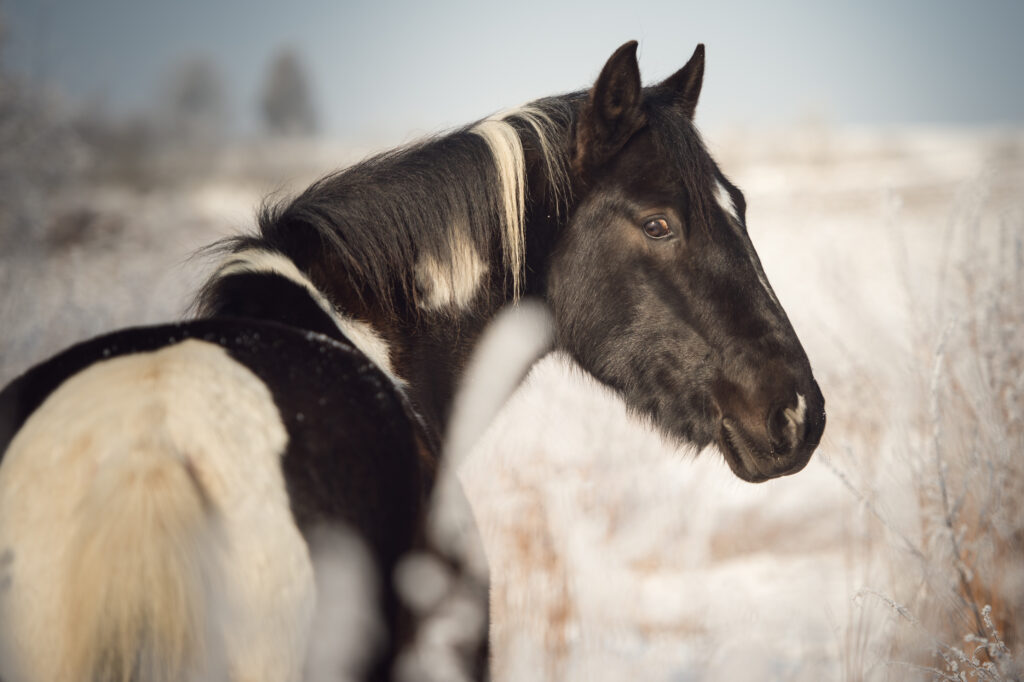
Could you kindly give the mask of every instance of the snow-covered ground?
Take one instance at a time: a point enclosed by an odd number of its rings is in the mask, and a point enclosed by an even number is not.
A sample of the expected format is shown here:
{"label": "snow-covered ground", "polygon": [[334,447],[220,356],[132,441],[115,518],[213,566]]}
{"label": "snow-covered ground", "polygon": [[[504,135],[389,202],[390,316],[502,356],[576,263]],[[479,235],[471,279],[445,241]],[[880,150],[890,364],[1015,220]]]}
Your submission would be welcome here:
{"label": "snow-covered ground", "polygon": [[[950,670],[933,652],[940,642],[970,650],[961,637],[977,629],[957,596],[963,572],[980,607],[991,602],[997,626],[1009,637],[1024,630],[1024,504],[1024,425],[1024,133],[927,130],[804,131],[732,131],[706,135],[711,151],[747,196],[749,228],[767,274],[805,346],[826,399],[829,426],[811,465],[796,476],[755,486],[736,480],[717,452],[678,453],[629,415],[618,400],[558,355],[542,360],[467,461],[462,477],[476,511],[491,565],[494,673],[497,680],[821,680],[929,678],[917,665]],[[353,151],[322,143],[313,148],[230,154],[210,180],[143,192],[110,185],[56,196],[46,240],[29,240],[0,254],[0,382],[74,341],[117,327],[179,318],[204,268],[189,255],[211,240],[250,226],[262,196],[303,183],[353,158]]]}

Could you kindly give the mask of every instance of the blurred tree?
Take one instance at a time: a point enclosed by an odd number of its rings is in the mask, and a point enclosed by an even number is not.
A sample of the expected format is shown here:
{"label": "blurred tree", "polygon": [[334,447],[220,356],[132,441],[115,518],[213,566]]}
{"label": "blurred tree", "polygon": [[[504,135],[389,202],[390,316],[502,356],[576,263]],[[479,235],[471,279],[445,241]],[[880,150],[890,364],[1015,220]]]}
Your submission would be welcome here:
{"label": "blurred tree", "polygon": [[167,183],[169,179],[160,175],[160,161],[174,141],[167,130],[159,128],[151,113],[117,114],[110,111],[102,99],[93,99],[77,105],[72,125],[79,138],[92,152],[90,180],[108,182],[142,191],[148,190],[161,183]]}
{"label": "blurred tree", "polygon": [[214,65],[206,58],[196,57],[182,63],[173,73],[167,95],[166,114],[170,134],[180,143],[196,145],[206,145],[223,140],[226,127],[226,97],[223,83]]}
{"label": "blurred tree", "polygon": [[296,54],[290,49],[281,50],[270,64],[261,102],[263,117],[268,131],[273,134],[284,135],[308,135],[316,132],[316,118],[312,103],[311,92],[302,65]]}
{"label": "blurred tree", "polygon": [[88,154],[70,126],[66,102],[56,93],[46,91],[37,84],[18,77],[7,68],[4,58],[8,26],[0,4],[0,252],[7,253],[35,244],[44,235],[56,203],[55,199],[87,164]]}

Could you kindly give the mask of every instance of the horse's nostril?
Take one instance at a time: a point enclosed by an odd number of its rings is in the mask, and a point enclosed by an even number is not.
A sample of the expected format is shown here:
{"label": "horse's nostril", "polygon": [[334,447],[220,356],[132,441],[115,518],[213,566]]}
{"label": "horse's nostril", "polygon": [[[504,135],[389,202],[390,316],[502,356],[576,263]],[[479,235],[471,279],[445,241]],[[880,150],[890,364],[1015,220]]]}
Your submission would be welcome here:
{"label": "horse's nostril", "polygon": [[795,449],[799,441],[802,424],[797,422],[793,411],[787,404],[778,404],[769,410],[766,420],[766,429],[772,454],[778,456],[787,455]]}

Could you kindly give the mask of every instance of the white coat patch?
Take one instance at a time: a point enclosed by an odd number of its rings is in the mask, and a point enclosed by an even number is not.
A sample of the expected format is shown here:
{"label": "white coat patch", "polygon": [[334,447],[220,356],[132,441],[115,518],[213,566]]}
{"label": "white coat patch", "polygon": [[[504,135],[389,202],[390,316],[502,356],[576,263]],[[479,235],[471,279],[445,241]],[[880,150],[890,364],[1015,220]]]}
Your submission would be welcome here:
{"label": "white coat patch", "polygon": [[[78,679],[68,662],[74,652],[94,650],[99,632],[65,627],[70,614],[81,622],[108,623],[112,611],[131,621],[139,611],[122,602],[137,595],[175,605],[175,609],[149,608],[151,626],[173,632],[177,624],[157,622],[174,616],[207,632],[205,643],[181,637],[190,670],[213,672],[214,678],[267,681],[300,680],[315,600],[313,571],[306,544],[293,521],[280,463],[288,437],[272,397],[263,382],[218,346],[198,340],[188,340],[154,352],[121,356],[94,364],[66,381],[33,413],[10,444],[0,468],[0,555],[9,556],[7,589],[0,590],[0,650],[19,653],[19,660],[1,663],[16,666],[20,681]],[[171,579],[165,584],[149,584],[145,576],[119,567],[141,563],[151,553],[150,567],[169,556],[186,572],[199,571],[206,591],[196,595]],[[118,548],[130,538],[143,538],[126,553]],[[77,551],[83,538],[90,550],[85,560]],[[182,520],[169,528],[160,519]],[[165,670],[159,658],[148,665]]]}
{"label": "white coat patch", "polygon": [[450,255],[448,261],[441,261],[431,256],[422,257],[416,264],[415,278],[417,287],[421,294],[417,304],[425,310],[464,309],[472,303],[483,278],[488,271],[488,265],[482,261],[472,243],[455,228],[452,234]]}
{"label": "white coat patch", "polygon": [[397,375],[392,364],[388,345],[381,335],[367,322],[342,314],[331,303],[293,262],[290,258],[281,253],[259,249],[250,249],[229,255],[216,272],[216,277],[225,277],[233,274],[269,272],[279,275],[303,287],[320,308],[328,315],[343,334],[399,387],[405,387],[406,382]]}

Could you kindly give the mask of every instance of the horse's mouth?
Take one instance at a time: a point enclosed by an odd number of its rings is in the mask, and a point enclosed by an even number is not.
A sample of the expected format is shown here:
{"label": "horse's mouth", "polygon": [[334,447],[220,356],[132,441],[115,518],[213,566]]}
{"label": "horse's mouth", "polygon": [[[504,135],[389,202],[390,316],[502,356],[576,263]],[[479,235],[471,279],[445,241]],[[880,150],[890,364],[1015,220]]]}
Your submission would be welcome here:
{"label": "horse's mouth", "polygon": [[809,460],[809,453],[802,455],[802,448],[783,456],[772,453],[769,447],[759,445],[754,438],[747,435],[735,420],[725,416],[720,423],[718,443],[726,461],[736,476],[748,482],[757,483],[778,477],[793,474],[803,469]]}

